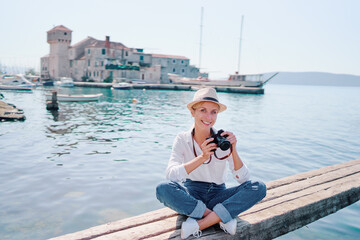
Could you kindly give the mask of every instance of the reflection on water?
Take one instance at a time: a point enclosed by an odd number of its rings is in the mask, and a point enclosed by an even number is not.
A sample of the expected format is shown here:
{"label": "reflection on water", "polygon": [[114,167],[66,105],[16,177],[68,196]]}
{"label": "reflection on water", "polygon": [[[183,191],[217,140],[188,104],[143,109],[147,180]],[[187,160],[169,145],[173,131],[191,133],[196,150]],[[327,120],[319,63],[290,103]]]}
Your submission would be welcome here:
{"label": "reflection on water", "polygon": [[[88,228],[92,226],[154,210],[163,207],[156,199],[154,191],[156,184],[164,178],[164,173],[175,135],[179,132],[188,129],[192,124],[192,119],[185,106],[192,98],[193,92],[179,91],[131,90],[127,91],[90,88],[62,89],[63,93],[86,94],[102,92],[104,96],[99,102],[79,103],[60,103],[58,112],[46,111],[44,92],[38,89],[31,94],[11,93],[5,94],[6,100],[25,110],[26,122],[0,122],[0,234],[2,239],[43,239]],[[360,126],[360,112],[356,106],[359,101],[358,88],[345,88],[268,85],[264,95],[248,95],[219,93],[220,100],[228,106],[228,110],[220,114],[215,127],[233,131],[238,138],[238,149],[251,171],[253,178],[268,181],[320,167],[359,158]],[[323,237],[340,238],[344,236],[359,236],[359,231],[352,226],[360,226],[359,219],[353,216],[360,211],[360,204],[355,204],[345,210],[312,224],[287,236],[300,239],[316,237],[321,233]],[[326,225],[341,226],[341,230],[330,228]],[[228,185],[236,184],[229,175]],[[138,102],[133,104],[134,97]]]}

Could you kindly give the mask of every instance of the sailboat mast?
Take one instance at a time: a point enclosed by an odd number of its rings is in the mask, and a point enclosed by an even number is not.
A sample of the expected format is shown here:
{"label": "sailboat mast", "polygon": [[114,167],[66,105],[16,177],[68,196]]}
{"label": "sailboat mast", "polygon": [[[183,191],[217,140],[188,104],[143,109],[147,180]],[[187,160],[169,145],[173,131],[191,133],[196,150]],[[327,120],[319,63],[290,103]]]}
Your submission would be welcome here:
{"label": "sailboat mast", "polygon": [[238,63],[238,67],[237,71],[239,75],[240,73],[240,66],[241,52],[242,36],[243,27],[244,15],[242,15],[241,23],[240,34],[239,48]]}
{"label": "sailboat mast", "polygon": [[201,69],[201,63],[202,47],[202,37],[203,21],[203,7],[201,7],[201,16],[200,31],[200,39],[199,54],[199,69]]}

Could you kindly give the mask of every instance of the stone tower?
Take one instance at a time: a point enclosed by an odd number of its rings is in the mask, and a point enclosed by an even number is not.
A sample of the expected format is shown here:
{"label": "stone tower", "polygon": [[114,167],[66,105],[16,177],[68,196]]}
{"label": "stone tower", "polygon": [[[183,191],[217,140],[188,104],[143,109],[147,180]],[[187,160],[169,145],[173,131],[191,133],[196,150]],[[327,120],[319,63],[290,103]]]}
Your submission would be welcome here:
{"label": "stone tower", "polygon": [[69,62],[69,56],[68,50],[70,46],[71,42],[71,36],[72,30],[71,30],[61,25],[55,27],[47,32],[47,41],[50,45],[49,63],[48,67],[50,78],[55,79],[62,77],[70,77]]}

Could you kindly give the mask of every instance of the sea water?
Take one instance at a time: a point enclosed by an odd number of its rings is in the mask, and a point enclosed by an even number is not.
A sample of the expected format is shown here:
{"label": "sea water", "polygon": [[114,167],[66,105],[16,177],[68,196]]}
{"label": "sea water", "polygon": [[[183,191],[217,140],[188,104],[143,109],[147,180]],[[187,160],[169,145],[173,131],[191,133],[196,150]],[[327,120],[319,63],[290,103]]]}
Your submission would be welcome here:
{"label": "sea water", "polygon": [[[162,181],[174,138],[177,133],[189,129],[193,121],[185,105],[192,100],[194,92],[185,91],[137,90],[117,90],[94,88],[76,88],[70,89],[57,89],[63,93],[104,93],[103,97],[97,102],[76,102],[60,103],[59,112],[51,112],[46,110],[44,93],[50,88],[38,88],[31,93],[3,92],[5,102],[12,103],[24,110],[27,119],[23,122],[0,122],[0,240],[28,239],[44,239],[82,230],[94,226],[155,210],[163,207],[155,198],[155,188],[158,182]],[[264,95],[218,93],[220,99],[229,109],[219,114],[215,127],[234,132],[238,140],[238,151],[250,170],[253,178],[266,182],[299,173],[360,158],[360,88],[354,87],[281,85],[266,85]],[[335,213],[279,238],[284,239],[360,239],[360,203],[358,202]],[[229,174],[227,184],[231,186],[236,184]]]}

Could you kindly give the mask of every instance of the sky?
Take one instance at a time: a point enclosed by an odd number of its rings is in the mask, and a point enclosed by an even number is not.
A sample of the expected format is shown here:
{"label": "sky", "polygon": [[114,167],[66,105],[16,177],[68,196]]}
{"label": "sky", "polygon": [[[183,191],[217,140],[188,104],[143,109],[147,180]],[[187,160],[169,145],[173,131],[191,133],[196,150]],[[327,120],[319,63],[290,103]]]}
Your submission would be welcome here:
{"label": "sky", "polygon": [[[105,36],[110,36],[110,41],[120,42],[128,47],[143,48],[145,53],[154,53],[184,56],[190,59],[190,64],[200,67],[202,72],[208,72],[211,78],[226,78],[232,73],[238,70],[241,20],[244,15],[242,34],[240,64],[240,74],[252,74],[281,71],[300,72],[310,71],[360,75],[360,1],[356,0],[216,0],[103,0],[63,0],[59,1],[47,0],[0,0],[0,66],[16,65],[40,69],[40,58],[49,53],[49,45],[46,41],[46,32],[58,25],[63,25],[72,30],[72,45],[89,36],[105,41]],[[200,34],[202,28],[202,43],[200,49]],[[201,11],[203,7],[203,19],[201,28]]]}

